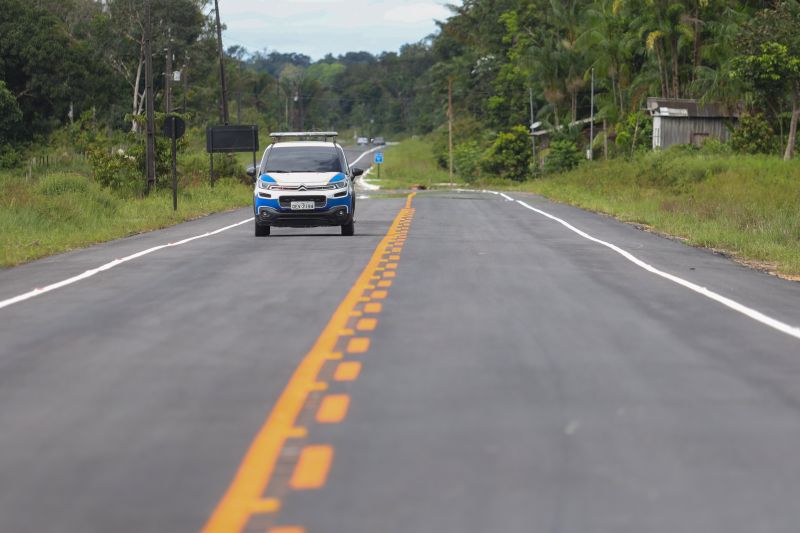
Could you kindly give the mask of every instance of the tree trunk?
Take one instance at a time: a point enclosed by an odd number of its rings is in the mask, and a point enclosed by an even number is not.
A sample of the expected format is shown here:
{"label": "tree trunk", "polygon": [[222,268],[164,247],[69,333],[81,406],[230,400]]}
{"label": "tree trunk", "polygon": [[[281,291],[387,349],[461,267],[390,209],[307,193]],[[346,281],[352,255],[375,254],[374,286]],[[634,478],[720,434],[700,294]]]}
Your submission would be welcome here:
{"label": "tree trunk", "polygon": [[676,36],[671,46],[672,72],[673,98],[680,98],[680,88],[679,69],[678,46],[678,41]]}
{"label": "tree trunk", "polygon": [[668,71],[664,63],[664,56],[662,48],[660,44],[656,44],[656,52],[659,69],[661,80],[661,84],[662,98],[670,98],[669,91]]}
{"label": "tree trunk", "polygon": [[784,160],[789,160],[793,158],[797,135],[798,115],[800,112],[798,105],[800,99],[800,95],[796,86],[793,91],[792,100],[792,111],[787,146],[784,155]]}
{"label": "tree trunk", "polygon": [[607,122],[605,118],[603,121],[604,143],[604,159],[607,160],[608,158],[608,137]]}
{"label": "tree trunk", "polygon": [[136,133],[138,132],[138,126],[134,116],[138,115],[141,111],[139,87],[141,80],[141,75],[144,62],[141,56],[139,63],[133,89],[133,100],[132,113],[134,118],[132,118],[131,132]]}
{"label": "tree trunk", "polygon": [[577,91],[572,91],[571,96],[571,122],[573,123],[577,121]]}

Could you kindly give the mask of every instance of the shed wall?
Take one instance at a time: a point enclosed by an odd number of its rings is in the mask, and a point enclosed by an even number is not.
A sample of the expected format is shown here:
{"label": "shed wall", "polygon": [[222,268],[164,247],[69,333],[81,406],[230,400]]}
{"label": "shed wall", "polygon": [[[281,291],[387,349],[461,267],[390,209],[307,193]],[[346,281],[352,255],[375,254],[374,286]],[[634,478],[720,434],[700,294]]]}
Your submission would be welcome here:
{"label": "shed wall", "polygon": [[676,144],[696,144],[701,145],[705,140],[713,138],[723,142],[728,141],[730,137],[730,132],[725,124],[732,119],[691,117],[656,117],[660,119],[658,138],[656,138],[656,128],[654,128],[654,148],[659,147],[664,149]]}

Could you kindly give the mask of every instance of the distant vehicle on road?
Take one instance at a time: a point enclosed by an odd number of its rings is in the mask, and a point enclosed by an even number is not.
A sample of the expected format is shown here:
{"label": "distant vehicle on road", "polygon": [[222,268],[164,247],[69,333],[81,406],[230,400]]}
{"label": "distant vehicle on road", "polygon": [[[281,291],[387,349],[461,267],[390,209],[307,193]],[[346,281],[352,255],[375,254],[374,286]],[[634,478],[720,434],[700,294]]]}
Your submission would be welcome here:
{"label": "distant vehicle on road", "polygon": [[297,227],[340,226],[342,235],[354,235],[354,223],[355,198],[353,182],[364,171],[349,166],[342,148],[336,141],[337,132],[291,132],[271,134],[273,142],[266,149],[259,166],[248,168],[248,174],[255,179],[254,201],[255,235],[259,237],[270,235],[272,226]]}
{"label": "distant vehicle on road", "polygon": [[358,145],[365,145],[369,144],[369,140],[365,137],[358,137],[357,142]]}
{"label": "distant vehicle on road", "polygon": [[374,138],[373,143],[374,144],[378,146],[385,145],[386,143],[384,137],[380,136]]}

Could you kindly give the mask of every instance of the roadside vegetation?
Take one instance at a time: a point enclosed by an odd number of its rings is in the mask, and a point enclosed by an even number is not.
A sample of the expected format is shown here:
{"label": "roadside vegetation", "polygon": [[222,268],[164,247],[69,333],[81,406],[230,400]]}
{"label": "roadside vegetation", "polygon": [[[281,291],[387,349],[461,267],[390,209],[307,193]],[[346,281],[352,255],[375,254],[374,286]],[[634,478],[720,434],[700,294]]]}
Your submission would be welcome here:
{"label": "roadside vegetation", "polygon": [[378,186],[383,190],[434,188],[444,187],[448,186],[449,176],[448,171],[440,167],[434,159],[433,149],[428,139],[413,137],[405,140],[398,145],[387,147],[385,151],[385,161],[381,166],[379,180],[376,166],[373,167],[370,173],[365,179],[369,184]]}
{"label": "roadside vegetation", "polygon": [[179,178],[178,210],[173,212],[171,184],[168,149],[160,142],[156,164],[162,171],[154,189],[148,196],[143,194],[142,172],[144,153],[139,136],[122,133],[111,135],[101,134],[89,123],[79,122],[73,127],[59,131],[41,151],[43,155],[30,159],[25,167],[0,171],[0,266],[7,267],[56,253],[164,227],[212,213],[250,205],[252,188],[243,171],[244,163],[232,157],[219,159],[217,167],[222,172],[212,189],[208,173],[208,156],[201,151],[202,131],[190,130],[181,145],[182,149],[178,162]]}
{"label": "roadside vegetation", "polygon": [[110,240],[164,227],[211,213],[248,205],[251,201],[252,190],[236,180],[226,178],[218,181],[213,189],[206,183],[183,186],[180,191],[178,211],[173,211],[171,189],[159,189],[146,197],[138,197],[119,193],[94,181],[86,172],[57,171],[33,180],[20,173],[0,172],[0,266],[8,267],[45,256]]}

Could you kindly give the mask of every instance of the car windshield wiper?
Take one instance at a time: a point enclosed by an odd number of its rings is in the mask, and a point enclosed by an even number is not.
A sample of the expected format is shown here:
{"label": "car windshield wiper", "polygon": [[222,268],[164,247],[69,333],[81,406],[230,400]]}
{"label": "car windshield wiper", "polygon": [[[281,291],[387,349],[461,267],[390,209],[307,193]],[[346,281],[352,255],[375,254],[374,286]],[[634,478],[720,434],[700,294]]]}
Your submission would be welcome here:
{"label": "car windshield wiper", "polygon": [[286,170],[270,169],[265,172],[282,173],[289,173],[294,171]]}

